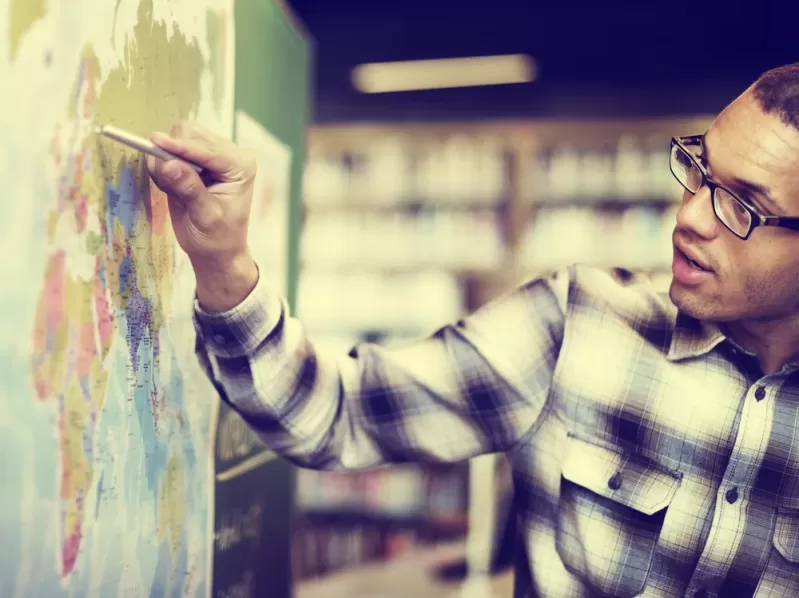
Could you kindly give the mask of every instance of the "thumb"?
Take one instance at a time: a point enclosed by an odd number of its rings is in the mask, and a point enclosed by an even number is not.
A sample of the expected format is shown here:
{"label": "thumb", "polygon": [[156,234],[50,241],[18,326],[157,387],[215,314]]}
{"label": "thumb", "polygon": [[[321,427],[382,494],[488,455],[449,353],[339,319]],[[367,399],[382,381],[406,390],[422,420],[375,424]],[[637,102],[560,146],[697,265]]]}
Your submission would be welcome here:
{"label": "thumb", "polygon": [[168,195],[173,197],[185,205],[201,199],[209,193],[204,183],[197,172],[184,162],[180,160],[171,160],[164,162],[156,160],[154,181],[158,187]]}

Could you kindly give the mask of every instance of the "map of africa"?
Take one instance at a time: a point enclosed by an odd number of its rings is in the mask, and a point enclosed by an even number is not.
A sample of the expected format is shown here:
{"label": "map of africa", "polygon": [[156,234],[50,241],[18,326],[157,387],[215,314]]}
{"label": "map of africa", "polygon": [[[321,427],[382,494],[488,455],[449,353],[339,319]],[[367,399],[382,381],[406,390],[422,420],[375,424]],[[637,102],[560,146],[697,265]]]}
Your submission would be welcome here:
{"label": "map of africa", "polygon": [[0,596],[209,596],[213,519],[213,433],[217,406],[214,392],[194,359],[191,314],[193,278],[171,233],[166,197],[151,185],[140,153],[93,135],[96,124],[113,124],[141,135],[170,128],[178,119],[191,118],[226,136],[232,129],[232,0],[0,0],[0,24],[5,22],[0,53],[0,81],[10,93],[0,117],[0,175],[5,207],[0,226],[0,445],[3,458],[0,485]]}

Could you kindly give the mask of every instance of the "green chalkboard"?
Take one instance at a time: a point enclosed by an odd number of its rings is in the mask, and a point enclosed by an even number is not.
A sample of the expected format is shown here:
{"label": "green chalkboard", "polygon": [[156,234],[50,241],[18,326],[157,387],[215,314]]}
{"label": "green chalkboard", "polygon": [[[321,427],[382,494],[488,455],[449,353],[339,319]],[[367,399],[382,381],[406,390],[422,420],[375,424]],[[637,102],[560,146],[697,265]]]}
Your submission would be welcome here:
{"label": "green chalkboard", "polygon": [[291,176],[291,206],[289,224],[288,302],[293,311],[296,305],[299,260],[298,241],[301,201],[300,197],[306,128],[310,111],[309,96],[310,86],[311,48],[309,39],[296,19],[281,0],[236,0],[236,70],[235,103],[237,110],[244,110],[270,132],[291,148],[293,157]]}
{"label": "green chalkboard", "polygon": [[[295,478],[293,466],[265,451],[234,412],[223,404],[220,409],[216,451],[215,535],[213,590],[214,598],[267,596],[271,598],[291,597],[291,549],[290,526],[293,504]],[[282,3],[275,0],[236,0],[235,9],[236,54],[235,71],[235,107],[290,150],[291,158],[288,185],[290,200],[285,216],[287,230],[286,269],[287,280],[284,289],[293,312],[297,297],[300,199],[305,133],[308,117],[310,54],[309,42],[296,21]],[[252,218],[251,228],[260,226],[257,218]]]}

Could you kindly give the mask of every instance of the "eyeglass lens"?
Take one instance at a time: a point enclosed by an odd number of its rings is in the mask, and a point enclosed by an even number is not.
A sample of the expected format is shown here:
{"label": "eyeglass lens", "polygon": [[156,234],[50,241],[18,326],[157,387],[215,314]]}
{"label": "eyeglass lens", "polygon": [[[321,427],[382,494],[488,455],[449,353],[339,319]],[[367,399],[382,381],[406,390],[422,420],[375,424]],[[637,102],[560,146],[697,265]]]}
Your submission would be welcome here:
{"label": "eyeglass lens", "polygon": [[[744,236],[748,233],[751,223],[751,214],[738,200],[723,188],[715,187],[713,195],[713,205],[716,216],[736,235]],[[674,145],[671,152],[671,170],[682,186],[692,194],[698,192],[704,183],[704,176],[694,159],[681,147]]]}

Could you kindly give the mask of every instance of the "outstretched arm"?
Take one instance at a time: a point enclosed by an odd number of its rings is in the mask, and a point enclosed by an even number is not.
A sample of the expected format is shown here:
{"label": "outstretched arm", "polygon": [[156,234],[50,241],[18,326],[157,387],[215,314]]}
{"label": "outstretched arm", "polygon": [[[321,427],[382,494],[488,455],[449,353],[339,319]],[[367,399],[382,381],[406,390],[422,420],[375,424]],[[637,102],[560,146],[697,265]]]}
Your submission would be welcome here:
{"label": "outstretched arm", "polygon": [[315,350],[298,320],[290,316],[284,302],[269,294],[266,281],[260,281],[253,293],[240,306],[219,315],[197,310],[198,349],[203,365],[231,404],[273,449],[303,466],[322,469],[363,468],[383,463],[415,460],[456,462],[480,454],[509,450],[533,428],[545,403],[562,336],[563,318],[553,280],[540,279],[518,289],[458,323],[444,327],[426,339],[398,348],[390,349],[371,344],[360,344],[347,355],[327,355]]}
{"label": "outstretched arm", "polygon": [[544,406],[563,335],[566,280],[564,276],[535,280],[495,301],[460,322],[442,328],[428,338],[401,348],[389,349],[363,343],[347,355],[325,355],[316,351],[298,320],[290,315],[284,301],[269,292],[269,281],[259,279],[257,267],[249,255],[246,241],[255,165],[250,155],[230,142],[185,122],[174,129],[171,136],[155,135],[152,140],[170,152],[204,167],[202,178],[180,161],[161,162],[150,159],[148,166],[155,183],[168,194],[175,237],[191,259],[197,279],[196,327],[198,357],[221,393],[273,450],[303,466],[322,469],[363,468],[383,463],[414,460],[459,461],[478,454],[509,450],[533,429]]}

